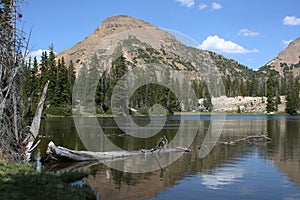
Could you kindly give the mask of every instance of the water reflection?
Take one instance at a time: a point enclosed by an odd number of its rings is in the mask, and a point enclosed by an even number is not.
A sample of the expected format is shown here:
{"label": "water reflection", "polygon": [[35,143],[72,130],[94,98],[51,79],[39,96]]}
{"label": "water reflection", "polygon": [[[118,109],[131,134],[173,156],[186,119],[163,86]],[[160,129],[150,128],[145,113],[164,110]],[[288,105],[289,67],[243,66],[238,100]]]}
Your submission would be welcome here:
{"label": "water reflection", "polygon": [[[168,199],[198,199],[200,195],[205,199],[229,199],[255,199],[282,198],[300,199],[300,117],[274,116],[263,116],[259,115],[249,116],[237,115],[227,117],[220,141],[226,141],[235,140],[250,135],[260,134],[268,132],[272,139],[272,143],[255,145],[239,145],[231,146],[217,145],[208,156],[202,159],[198,158],[198,150],[205,136],[208,127],[210,123],[209,116],[201,116],[200,127],[197,136],[191,146],[192,152],[183,154],[176,162],[160,170],[147,173],[128,173],[109,168],[105,165],[100,163],[96,164],[92,163],[88,164],[80,163],[86,167],[80,168],[90,172],[87,182],[92,186],[102,199],[147,199],[151,198]],[[75,132],[74,125],[70,119],[46,119],[41,126],[42,134],[53,134],[53,139],[56,144],[65,146],[72,149],[85,149]],[[158,135],[147,139],[138,139],[130,138],[117,129],[111,117],[99,119],[101,125],[106,127],[104,131],[114,143],[123,148],[130,148],[135,149],[151,147],[157,142]],[[171,126],[166,126],[161,134],[165,134],[171,139],[178,123],[179,118],[173,117],[166,122]],[[54,166],[42,166],[46,169],[62,169],[67,167],[78,168],[71,163],[65,163]],[[186,116],[184,120],[196,120],[191,116]],[[40,152],[44,152],[46,147],[41,146]],[[42,144],[47,144],[49,139],[45,139]],[[182,136],[181,140],[186,139]]]}
{"label": "water reflection", "polygon": [[239,168],[233,167],[225,167],[223,168],[217,169],[211,173],[201,175],[202,180],[202,184],[206,186],[209,190],[210,189],[216,190],[223,189],[222,186],[225,185],[229,185],[233,184],[237,182],[240,182],[242,177],[243,177],[244,171],[244,170]]}
{"label": "water reflection", "polygon": [[268,131],[272,133],[273,143],[269,145],[270,153],[268,155],[269,159],[273,161],[276,166],[290,178],[290,180],[300,187],[300,122],[299,118],[294,118],[291,117],[287,118],[278,118],[274,120],[269,120],[267,125]]}

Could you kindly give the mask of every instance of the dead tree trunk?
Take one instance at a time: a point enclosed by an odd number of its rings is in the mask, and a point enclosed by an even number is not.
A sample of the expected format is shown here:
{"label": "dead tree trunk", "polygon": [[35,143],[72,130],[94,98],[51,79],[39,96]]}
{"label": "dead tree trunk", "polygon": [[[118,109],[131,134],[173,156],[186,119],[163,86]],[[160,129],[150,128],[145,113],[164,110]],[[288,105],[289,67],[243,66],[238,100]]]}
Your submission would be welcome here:
{"label": "dead tree trunk", "polygon": [[219,144],[230,145],[234,145],[242,143],[252,144],[257,143],[263,143],[270,142],[272,139],[268,137],[268,133],[263,133],[265,134],[257,135],[251,135],[244,138],[233,141],[226,142],[222,142]]}
{"label": "dead tree trunk", "polygon": [[77,162],[90,161],[111,160],[119,158],[125,158],[145,155],[158,153],[163,154],[161,153],[176,152],[190,152],[190,149],[182,147],[170,148],[158,148],[146,150],[142,149],[143,150],[129,151],[120,151],[102,152],[80,151],[71,150],[63,147],[58,146],[58,148],[53,142],[49,142],[48,147],[46,152],[46,156],[43,160],[44,162],[57,161],[73,161]]}
{"label": "dead tree trunk", "polygon": [[37,142],[36,145],[33,145],[37,137],[39,131],[41,118],[43,109],[44,102],[46,98],[46,94],[49,82],[49,80],[45,85],[40,99],[39,103],[37,107],[36,112],[31,125],[30,127],[29,134],[22,143],[26,144],[25,152],[26,156],[26,159],[29,160],[31,155],[32,150],[35,149],[35,148],[40,141]]}

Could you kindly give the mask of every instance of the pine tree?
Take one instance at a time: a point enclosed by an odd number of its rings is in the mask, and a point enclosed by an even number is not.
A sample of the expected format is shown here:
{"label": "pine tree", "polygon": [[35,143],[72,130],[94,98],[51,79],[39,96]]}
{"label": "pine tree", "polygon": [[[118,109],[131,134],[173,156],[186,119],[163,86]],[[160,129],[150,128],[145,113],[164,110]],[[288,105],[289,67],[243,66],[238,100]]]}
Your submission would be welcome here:
{"label": "pine tree", "polygon": [[286,106],[285,110],[288,114],[293,115],[297,114],[297,110],[299,109],[299,84],[298,80],[294,78],[292,73],[289,73],[287,77],[287,84],[286,101]]}
{"label": "pine tree", "polygon": [[[194,91],[197,98],[199,99],[203,98],[202,93],[203,88],[202,87],[201,81],[197,80],[193,80],[192,83],[192,87]],[[177,79],[177,82],[179,85],[178,81]]]}
{"label": "pine tree", "polygon": [[58,102],[56,100],[57,96],[59,96],[59,94],[54,90],[56,90],[55,88],[57,84],[57,74],[56,57],[54,51],[53,46],[50,46],[50,50],[49,55],[47,62],[47,68],[48,70],[46,76],[46,81],[50,80],[50,82],[48,88],[48,95],[47,100],[46,100],[49,105],[53,107],[57,106]]}
{"label": "pine tree", "polygon": [[225,79],[224,77],[224,82],[226,95],[227,97],[231,97],[232,96],[231,91],[231,80],[230,75],[227,75]]}
{"label": "pine tree", "polygon": [[34,87],[34,91],[36,91],[40,88],[37,87],[41,84],[39,83],[40,79],[39,81],[40,76],[38,70],[38,66],[39,68],[38,62],[36,57],[34,57],[33,64],[31,72],[31,76]]}
{"label": "pine tree", "polygon": [[81,68],[79,72],[77,73],[79,73],[77,78],[75,91],[77,91],[72,95],[76,95],[72,97],[75,99],[74,100],[80,105],[86,105],[87,97],[87,92],[86,88],[88,77],[88,70],[85,64],[81,67]]}
{"label": "pine tree", "polygon": [[204,107],[205,107],[207,111],[212,111],[213,104],[212,103],[211,98],[207,84],[204,83],[204,91],[203,89],[204,95],[204,103],[203,101]]}
{"label": "pine tree", "polygon": [[[99,61],[96,54],[94,54],[91,58],[89,62],[88,69],[88,78],[86,81],[87,86],[86,95],[87,99],[86,100],[86,105],[88,105],[89,106],[84,109],[89,110],[95,102],[96,95],[94,89],[95,89],[96,91],[100,76],[100,71],[99,73],[100,66]],[[95,96],[92,96],[92,94],[95,94]]]}
{"label": "pine tree", "polygon": [[[128,71],[127,66],[125,61],[127,60],[125,58],[122,53],[122,55],[115,59],[112,63],[111,71],[110,76],[110,84],[108,94],[109,99],[113,98],[112,97],[112,93],[115,86],[118,82],[122,76],[124,76],[127,71]],[[118,91],[114,96],[114,100],[115,106],[119,106],[121,110],[119,111],[121,112],[125,110],[127,106],[125,100],[126,94],[127,96],[126,89],[124,83],[120,83],[119,86],[120,86]]]}
{"label": "pine tree", "polygon": [[68,78],[68,73],[67,69],[65,65],[64,59],[63,58],[58,60],[57,68],[57,72],[55,90],[55,95],[54,99],[56,103],[56,105],[54,106],[59,107],[70,106],[69,97]]}
{"label": "pine tree", "polygon": [[23,77],[24,75],[24,84],[22,88],[23,98],[25,109],[25,117],[28,117],[33,115],[32,106],[32,98],[31,100],[33,87],[32,81],[31,64],[31,58],[29,58],[25,66],[24,72]]}
{"label": "pine tree", "polygon": [[47,51],[43,51],[45,52],[42,52],[40,64],[40,84],[39,86],[40,92],[44,86],[44,85],[49,79],[49,70],[48,59],[48,55]]}
{"label": "pine tree", "polygon": [[106,100],[108,95],[107,93],[109,85],[109,79],[108,72],[105,70],[101,75],[99,79],[95,96],[95,101],[97,108],[97,112],[100,113],[106,112],[108,109],[108,104]]}
{"label": "pine tree", "polygon": [[274,95],[275,97],[274,92],[275,94],[274,90],[276,90],[275,78],[274,77],[272,73],[270,73],[267,80],[267,104],[266,109],[268,113],[276,111],[275,110],[275,104]]}
{"label": "pine tree", "polygon": [[73,61],[71,60],[68,67],[67,72],[67,80],[68,78],[67,85],[68,93],[69,101],[70,106],[72,103],[72,97],[73,89],[76,78],[76,73],[74,67]]}
{"label": "pine tree", "polygon": [[40,82],[40,74],[38,69],[39,67],[39,65],[36,57],[34,57],[33,62],[33,64],[31,70],[31,82],[32,86],[31,101],[32,104],[31,105],[32,110],[36,110],[36,108],[40,98],[40,91],[41,93],[40,87],[41,83]]}

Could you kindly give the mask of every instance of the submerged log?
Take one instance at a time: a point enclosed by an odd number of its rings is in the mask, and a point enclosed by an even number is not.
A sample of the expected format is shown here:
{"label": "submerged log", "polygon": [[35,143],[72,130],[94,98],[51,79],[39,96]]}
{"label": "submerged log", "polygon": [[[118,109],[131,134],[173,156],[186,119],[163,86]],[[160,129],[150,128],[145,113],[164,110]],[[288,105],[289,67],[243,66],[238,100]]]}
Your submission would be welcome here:
{"label": "submerged log", "polygon": [[233,141],[225,142],[220,142],[220,144],[229,145],[234,145],[242,143],[252,144],[255,143],[263,143],[270,142],[272,139],[268,137],[268,133],[263,133],[265,134],[257,135],[251,135],[244,138]]}
{"label": "submerged log", "polygon": [[77,151],[68,149],[64,147],[58,146],[57,146],[51,141],[48,145],[45,158],[43,158],[43,162],[60,161],[70,161],[77,162],[94,161],[109,160],[132,157],[138,156],[149,155],[157,153],[180,152],[190,152],[191,150],[187,148],[183,147],[169,148],[155,148],[147,150],[143,149],[134,151],[119,151],[103,152],[81,151]]}

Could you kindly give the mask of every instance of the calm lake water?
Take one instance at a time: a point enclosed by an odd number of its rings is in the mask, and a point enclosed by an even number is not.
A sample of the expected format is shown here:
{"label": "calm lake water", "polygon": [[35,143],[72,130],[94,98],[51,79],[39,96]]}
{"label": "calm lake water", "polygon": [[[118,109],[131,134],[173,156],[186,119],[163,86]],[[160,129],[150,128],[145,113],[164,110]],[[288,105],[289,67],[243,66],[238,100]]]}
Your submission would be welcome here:
{"label": "calm lake water", "polygon": [[[193,151],[185,153],[177,160],[168,166],[156,171],[141,173],[129,173],[110,168],[101,163],[88,165],[88,163],[63,163],[52,165],[48,164],[43,166],[43,170],[75,170],[82,164],[81,170],[85,170],[90,174],[85,181],[93,188],[99,199],[189,199],[284,199],[288,200],[295,199],[300,199],[300,117],[252,115],[227,115],[219,142],[236,140],[247,136],[268,133],[272,141],[267,143],[229,145],[217,144],[207,156],[201,159],[198,155],[200,147],[209,128],[211,116],[207,115],[199,116],[173,116],[168,118],[162,129],[157,135],[147,138],[134,138],[121,131],[116,124],[113,118],[98,118],[100,127],[85,126],[81,127],[89,133],[96,129],[102,128],[107,138],[119,147],[128,150],[148,149],[153,148],[163,133],[171,141],[176,134],[180,125],[185,126],[190,130],[198,129],[197,134],[189,148]],[[78,135],[72,118],[47,118],[42,121],[40,134],[48,137],[43,139],[38,149],[43,156],[49,141],[53,140],[56,145],[60,145],[71,149],[86,150]],[[144,126],[148,124],[148,117],[135,118],[135,122]],[[86,117],[86,125],[91,120]],[[188,130],[185,137],[190,138]],[[198,127],[193,123],[197,121]],[[139,131],[144,131],[142,126]]]}

